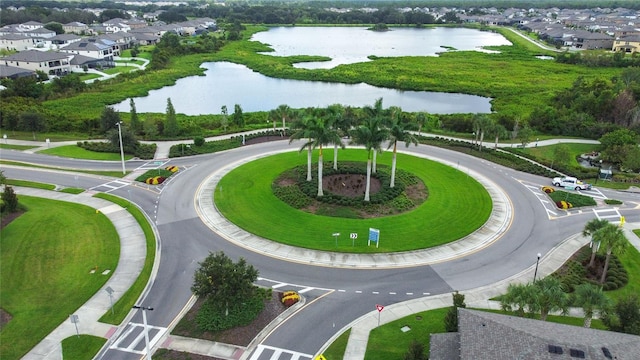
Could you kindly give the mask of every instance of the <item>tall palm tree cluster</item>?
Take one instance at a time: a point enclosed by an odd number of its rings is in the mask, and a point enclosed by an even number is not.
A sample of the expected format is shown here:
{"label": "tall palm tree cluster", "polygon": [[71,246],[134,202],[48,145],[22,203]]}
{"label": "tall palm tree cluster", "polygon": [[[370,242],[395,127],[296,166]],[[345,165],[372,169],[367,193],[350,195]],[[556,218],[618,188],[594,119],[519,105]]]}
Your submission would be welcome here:
{"label": "tall palm tree cluster", "polygon": [[392,107],[388,109],[382,109],[382,98],[376,100],[374,106],[365,106],[362,112],[358,113],[351,108],[336,104],[330,106],[326,109],[308,109],[294,114],[289,108],[286,116],[289,120],[293,133],[290,138],[290,142],[297,140],[304,140],[299,151],[307,150],[307,181],[312,181],[312,151],[318,148],[318,171],[317,175],[318,187],[317,197],[323,196],[323,148],[333,144],[334,150],[333,168],[337,170],[338,147],[345,148],[346,144],[343,140],[347,136],[349,144],[363,146],[367,152],[367,171],[364,201],[370,202],[371,175],[376,172],[376,156],[382,149],[383,144],[388,142],[388,149],[393,148],[392,169],[390,187],[395,187],[395,177],[397,146],[397,142],[405,142],[407,148],[411,143],[417,146],[418,140],[412,132],[416,127],[405,118],[402,111],[399,107]]}

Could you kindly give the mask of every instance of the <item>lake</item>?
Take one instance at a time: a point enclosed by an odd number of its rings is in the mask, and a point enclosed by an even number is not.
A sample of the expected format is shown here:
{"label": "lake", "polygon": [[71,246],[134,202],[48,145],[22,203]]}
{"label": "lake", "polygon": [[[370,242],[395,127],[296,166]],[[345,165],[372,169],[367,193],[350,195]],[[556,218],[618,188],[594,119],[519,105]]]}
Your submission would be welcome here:
{"label": "lake", "polygon": [[[245,66],[226,62],[203,63],[206,76],[193,76],[177,80],[175,85],[150,91],[148,96],[134,98],[138,112],[150,112],[165,113],[167,98],[171,98],[176,112],[189,115],[220,114],[222,105],[227,107],[230,114],[238,103],[244,112],[267,111],[277,108],[280,104],[286,104],[292,108],[323,107],[338,103],[346,106],[361,107],[374,104],[376,99],[383,98],[383,107],[397,106],[408,112],[427,112],[437,114],[462,113],[491,113],[490,98],[463,94],[417,91],[403,91],[362,84],[345,84],[270,78],[253,71]],[[384,32],[369,31],[364,28],[340,27],[280,27],[256,34],[253,39],[268,44],[274,48],[273,56],[302,55],[316,55],[331,56],[335,65],[364,61],[368,61],[367,56],[437,56],[437,52],[447,51],[443,46],[461,50],[471,50],[490,45],[509,45],[508,41],[499,34],[468,29],[443,28],[427,29],[415,29],[405,28]],[[129,112],[129,100],[113,105],[116,111]],[[327,66],[328,62],[305,63],[305,66]]]}

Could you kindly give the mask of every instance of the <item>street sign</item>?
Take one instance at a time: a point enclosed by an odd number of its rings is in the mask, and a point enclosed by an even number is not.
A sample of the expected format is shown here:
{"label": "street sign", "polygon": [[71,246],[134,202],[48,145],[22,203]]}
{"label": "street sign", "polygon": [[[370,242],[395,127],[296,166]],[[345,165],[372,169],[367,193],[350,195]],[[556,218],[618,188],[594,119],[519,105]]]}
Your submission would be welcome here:
{"label": "street sign", "polygon": [[325,358],[322,354],[320,354],[314,359],[317,360],[326,360],[326,356]]}
{"label": "street sign", "polygon": [[368,247],[372,241],[376,243],[376,246],[378,249],[379,245],[379,241],[380,231],[379,229],[369,228],[369,232]]}
{"label": "street sign", "polygon": [[376,304],[376,308],[380,313],[384,308],[384,306],[379,304]]}
{"label": "street sign", "polygon": [[351,239],[357,239],[358,235],[357,233],[351,233],[350,236]]}

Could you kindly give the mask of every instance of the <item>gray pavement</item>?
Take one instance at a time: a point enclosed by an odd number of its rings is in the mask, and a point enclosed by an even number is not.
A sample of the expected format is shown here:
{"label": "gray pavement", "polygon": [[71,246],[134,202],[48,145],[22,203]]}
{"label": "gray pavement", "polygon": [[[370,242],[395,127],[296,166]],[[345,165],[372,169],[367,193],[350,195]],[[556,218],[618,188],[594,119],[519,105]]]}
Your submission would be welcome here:
{"label": "gray pavement", "polygon": [[[303,263],[333,267],[362,268],[395,268],[438,263],[479,251],[488,246],[507,230],[513,214],[513,210],[507,196],[501,189],[479,173],[470,174],[485,186],[493,199],[494,207],[490,218],[482,228],[461,240],[432,249],[391,254],[347,254],[315,251],[276,244],[249,234],[227,221],[217,212],[210,194],[224,174],[242,163],[253,159],[246,159],[241,162],[231,164],[207,178],[196,195],[198,212],[203,222],[226,239],[246,248],[275,257]],[[113,275],[103,288],[109,286],[115,290],[114,302],[129,288],[142,269],[146,249],[144,235],[136,222],[123,208],[85,193],[78,195],[26,188],[16,188],[16,193],[79,203],[94,207],[107,216],[114,224],[122,240],[121,258]],[[195,339],[167,335],[160,341],[161,347],[190,352],[227,359],[247,359],[253,349],[251,345],[246,348]],[[79,332],[108,338],[117,332],[117,327],[97,322],[99,318],[109,310],[110,304],[106,292],[102,290],[97,293],[75,313],[80,317]],[[354,321],[336,333],[335,338],[348,328],[352,329],[344,359],[364,359],[369,332],[378,325],[378,314],[375,310]],[[451,294],[443,294],[411,300],[387,306],[380,315],[380,323],[384,324],[412,313],[451,305]],[[509,283],[530,281],[533,277],[534,266],[526,270],[494,284],[470,290],[464,292],[468,306],[483,308],[497,307],[489,299],[504,292]],[[578,249],[587,243],[588,239],[577,234],[564,240],[540,260],[538,271],[539,276],[545,276],[556,270]],[[74,325],[67,320],[28,353],[25,359],[62,359],[60,340],[75,334]],[[625,231],[633,246],[640,250],[640,239],[630,230],[640,228],[640,223],[626,223]],[[185,142],[159,142],[157,158],[167,157],[171,145]],[[40,142],[40,148],[60,145]],[[269,326],[273,327],[286,318],[286,314]],[[35,142],[15,141],[10,142],[26,145]],[[330,341],[325,344],[320,353],[330,345]],[[228,136],[207,139],[211,140]]]}
{"label": "gray pavement", "polygon": [[[112,275],[103,287],[96,294],[77,310],[74,314],[78,316],[78,332],[82,334],[88,334],[106,338],[111,337],[117,330],[117,326],[98,322],[99,318],[110,310],[111,301],[105,289],[109,287],[114,290],[113,297],[114,304],[130,288],[142,270],[146,256],[146,241],[142,229],[132,215],[125,209],[108,201],[92,197],[92,194],[86,192],[76,195],[59,192],[20,187],[14,187],[17,195],[25,195],[82,204],[94,208],[109,218],[114,225],[121,241],[120,256],[116,269],[112,269]],[[76,334],[75,325],[69,321],[65,321],[22,358],[28,360],[34,359],[57,360],[62,359],[62,353],[61,340]]]}

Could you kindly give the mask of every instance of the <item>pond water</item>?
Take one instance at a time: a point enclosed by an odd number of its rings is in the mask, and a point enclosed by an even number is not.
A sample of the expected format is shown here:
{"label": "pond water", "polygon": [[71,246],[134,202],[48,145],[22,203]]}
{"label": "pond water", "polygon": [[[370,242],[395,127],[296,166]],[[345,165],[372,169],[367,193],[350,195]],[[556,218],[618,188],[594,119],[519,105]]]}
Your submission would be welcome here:
{"label": "pond water", "polygon": [[499,33],[460,28],[447,28],[441,27],[420,29],[416,28],[393,28],[388,31],[371,31],[364,27],[276,27],[264,32],[255,33],[251,39],[269,45],[275,52],[264,53],[275,56],[314,55],[330,57],[332,61],[300,63],[294,66],[308,69],[321,68],[331,68],[341,64],[346,64],[369,61],[368,56],[388,57],[411,56],[436,56],[442,52],[453,50],[475,50],[487,52],[483,47],[488,46],[513,45]]}
{"label": "pond water", "polygon": [[[203,63],[206,76],[192,76],[178,80],[175,85],[150,91],[149,96],[134,98],[138,112],[165,112],[168,97],[172,100],[176,112],[189,115],[220,114],[222,106],[227,106],[229,113],[233,113],[234,105],[239,104],[244,112],[269,111],[285,103],[291,108],[324,107],[337,103],[347,106],[360,107],[373,104],[379,98],[383,98],[383,107],[397,106],[408,112],[422,111],[437,114],[464,113],[491,113],[490,98],[463,94],[414,91],[402,91],[363,84],[345,84],[270,78],[253,71],[242,65],[223,62]],[[367,61],[367,56],[437,56],[437,52],[447,51],[444,46],[460,50],[480,49],[481,46],[511,44],[499,34],[467,29],[444,28],[426,29],[396,29],[386,32],[372,32],[363,28],[323,27],[318,28],[292,27],[288,28],[275,28],[254,35],[254,39],[268,44],[275,48],[274,56],[300,55],[321,55],[333,57],[332,62],[309,63],[304,66],[325,66]],[[129,112],[129,100],[113,105],[116,111]]]}

